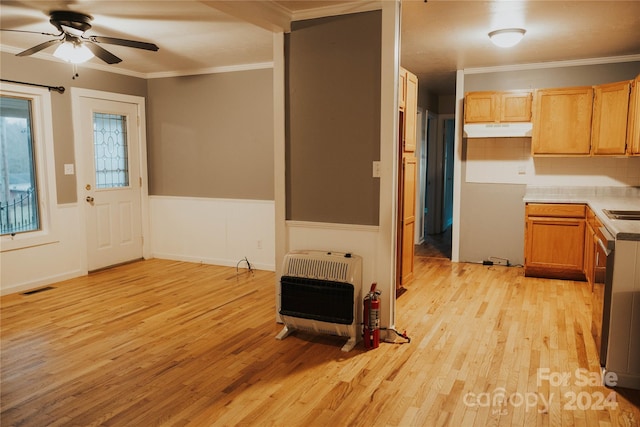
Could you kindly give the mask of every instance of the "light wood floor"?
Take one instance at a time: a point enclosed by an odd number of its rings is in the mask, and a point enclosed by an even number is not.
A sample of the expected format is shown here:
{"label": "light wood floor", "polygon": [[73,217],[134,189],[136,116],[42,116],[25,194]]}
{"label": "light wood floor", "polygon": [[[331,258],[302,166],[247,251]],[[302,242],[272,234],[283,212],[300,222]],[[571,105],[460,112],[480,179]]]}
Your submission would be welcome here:
{"label": "light wood floor", "polygon": [[[275,323],[274,273],[261,271],[251,274],[231,268],[158,260],[142,261],[54,285],[54,289],[30,295],[11,295],[1,298],[1,426],[42,426],[265,425],[288,426],[413,426],[562,426],[639,426],[638,392],[614,391],[598,385],[581,385],[585,372],[598,373],[596,350],[590,335],[589,294],[584,283],[525,278],[520,268],[490,267],[417,257],[415,280],[397,303],[397,329],[406,330],[412,343],[382,343],[378,349],[366,352],[360,344],[348,354],[340,351],[344,338],[297,333],[280,342],[274,338],[282,326]],[[554,379],[565,373],[572,377],[561,387],[537,374],[540,367]],[[611,394],[618,400],[616,410],[598,400]]]}

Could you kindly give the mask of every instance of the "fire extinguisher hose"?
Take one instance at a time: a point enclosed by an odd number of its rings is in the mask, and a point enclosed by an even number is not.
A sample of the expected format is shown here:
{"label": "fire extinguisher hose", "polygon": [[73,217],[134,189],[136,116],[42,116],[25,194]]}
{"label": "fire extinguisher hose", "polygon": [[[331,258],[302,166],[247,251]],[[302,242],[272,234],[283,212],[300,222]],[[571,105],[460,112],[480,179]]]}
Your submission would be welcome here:
{"label": "fire extinguisher hose", "polygon": [[407,340],[407,344],[411,342],[411,338],[407,336],[406,331],[405,331],[402,333],[399,332],[392,328],[381,328],[381,330],[386,330],[394,332],[397,335]]}

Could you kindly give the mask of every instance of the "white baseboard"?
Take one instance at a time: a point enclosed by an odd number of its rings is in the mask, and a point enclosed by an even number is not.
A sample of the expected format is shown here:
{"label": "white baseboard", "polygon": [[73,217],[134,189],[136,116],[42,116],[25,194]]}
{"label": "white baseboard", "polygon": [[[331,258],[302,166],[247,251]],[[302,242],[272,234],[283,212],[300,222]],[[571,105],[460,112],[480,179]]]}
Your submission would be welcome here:
{"label": "white baseboard", "polygon": [[6,287],[4,287],[0,290],[0,294],[2,296],[15,293],[20,293],[31,290],[50,285],[62,281],[71,279],[85,275],[87,273],[80,270],[76,270],[74,271],[69,271],[62,274],[54,275],[27,282]]}

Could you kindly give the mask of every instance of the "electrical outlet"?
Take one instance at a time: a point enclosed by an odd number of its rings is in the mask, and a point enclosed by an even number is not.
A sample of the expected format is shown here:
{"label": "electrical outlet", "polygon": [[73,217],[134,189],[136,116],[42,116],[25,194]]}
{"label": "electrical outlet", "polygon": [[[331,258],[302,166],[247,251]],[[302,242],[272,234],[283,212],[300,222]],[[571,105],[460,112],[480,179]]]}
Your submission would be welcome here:
{"label": "electrical outlet", "polygon": [[262,249],[262,240],[257,240],[257,249]]}

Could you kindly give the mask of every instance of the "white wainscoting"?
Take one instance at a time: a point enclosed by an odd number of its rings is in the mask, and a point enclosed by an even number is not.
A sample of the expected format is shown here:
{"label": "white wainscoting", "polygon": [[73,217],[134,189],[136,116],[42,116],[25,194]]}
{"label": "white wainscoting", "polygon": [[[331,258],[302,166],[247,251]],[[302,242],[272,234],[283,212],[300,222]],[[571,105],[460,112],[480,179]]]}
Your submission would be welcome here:
{"label": "white wainscoting", "polygon": [[[199,198],[162,196],[150,196],[150,207],[151,252],[153,257],[176,260],[228,266],[235,266],[246,257],[255,269],[275,271],[275,208],[274,201]],[[239,266],[247,267],[243,261]]]}
{"label": "white wainscoting", "polygon": [[85,256],[82,252],[86,244],[80,240],[84,235],[79,227],[78,205],[74,204],[56,205],[54,232],[56,239],[46,244],[31,246],[19,249],[4,251],[0,254],[1,275],[0,290],[2,295],[20,292],[48,285],[57,282],[86,274],[82,269],[82,261]]}

